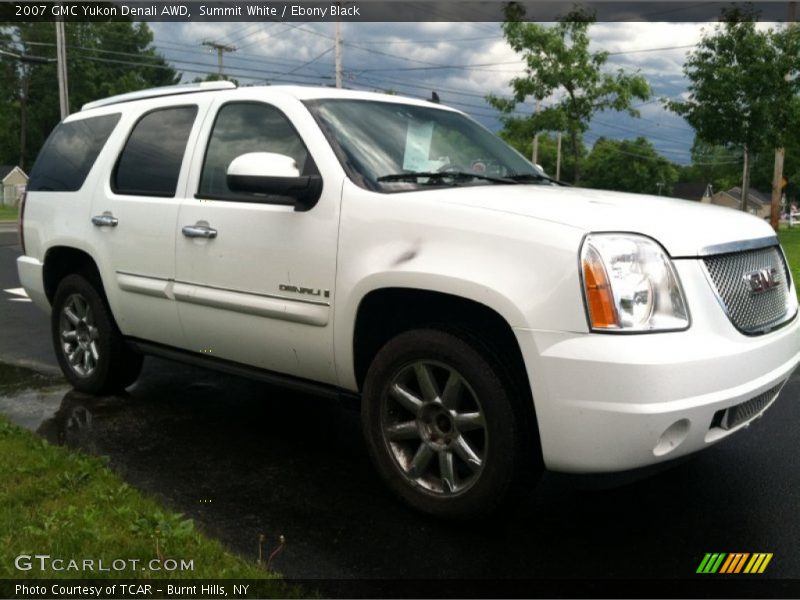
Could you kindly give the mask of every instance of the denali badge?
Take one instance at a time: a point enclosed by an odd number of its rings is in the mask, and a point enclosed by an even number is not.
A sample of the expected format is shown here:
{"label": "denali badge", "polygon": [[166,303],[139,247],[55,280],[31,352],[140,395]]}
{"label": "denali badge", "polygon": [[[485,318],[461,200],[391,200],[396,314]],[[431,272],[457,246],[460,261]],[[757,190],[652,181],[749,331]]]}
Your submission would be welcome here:
{"label": "denali badge", "polygon": [[321,289],[304,287],[287,284],[280,284],[278,288],[282,291],[309,295],[314,296],[323,296],[327,299],[330,295],[329,290],[323,290]]}
{"label": "denali badge", "polygon": [[744,275],[744,279],[749,283],[752,294],[760,294],[771,290],[778,286],[780,282],[778,278],[778,271],[773,267],[753,271],[749,272]]}

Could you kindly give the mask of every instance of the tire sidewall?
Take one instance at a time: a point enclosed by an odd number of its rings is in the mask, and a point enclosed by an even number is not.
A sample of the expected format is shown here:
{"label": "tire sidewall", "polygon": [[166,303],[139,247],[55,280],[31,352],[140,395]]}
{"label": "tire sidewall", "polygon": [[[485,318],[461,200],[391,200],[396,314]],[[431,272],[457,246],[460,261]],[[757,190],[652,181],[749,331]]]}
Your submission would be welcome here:
{"label": "tire sidewall", "polygon": [[[392,490],[414,508],[433,515],[445,517],[465,517],[491,513],[504,503],[514,479],[520,450],[519,420],[508,395],[509,386],[495,368],[471,345],[462,338],[447,332],[422,328],[401,334],[386,344],[377,354],[366,376],[363,392],[362,409],[362,425],[371,457],[381,475]],[[381,409],[394,376],[405,366],[420,360],[442,363],[456,370],[473,390],[484,413],[488,441],[484,466],[478,478],[470,487],[459,494],[445,497],[415,485],[407,479],[394,459],[382,433],[381,420]]]}

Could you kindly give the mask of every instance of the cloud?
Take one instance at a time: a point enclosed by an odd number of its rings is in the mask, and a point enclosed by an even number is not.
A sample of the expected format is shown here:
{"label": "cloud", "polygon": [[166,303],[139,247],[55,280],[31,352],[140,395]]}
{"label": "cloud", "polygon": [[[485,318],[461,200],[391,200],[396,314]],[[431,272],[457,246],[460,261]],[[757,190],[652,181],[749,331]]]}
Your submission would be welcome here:
{"label": "cloud", "polygon": [[[435,89],[443,101],[471,114],[493,129],[499,126],[495,111],[483,100],[487,94],[510,95],[509,80],[524,73],[524,62],[506,43],[498,23],[343,23],[345,85],[358,89],[388,89],[401,94],[427,98]],[[158,49],[190,80],[199,74],[217,72],[217,54],[201,45],[205,39],[237,46],[237,51],[224,54],[225,70],[245,84],[282,82],[330,85],[334,82],[334,23],[151,23]],[[591,49],[610,52],[607,68],[640,73],[649,79],[657,97],[679,97],[687,91],[682,69],[688,47],[699,42],[705,23],[597,23],[590,28]],[[609,113],[599,116],[586,139],[592,141],[600,135],[617,138],[647,136],[673,160],[687,161],[694,134],[678,116],[668,113],[658,101],[641,106],[642,120]],[[518,109],[527,113],[533,110],[532,101]]]}

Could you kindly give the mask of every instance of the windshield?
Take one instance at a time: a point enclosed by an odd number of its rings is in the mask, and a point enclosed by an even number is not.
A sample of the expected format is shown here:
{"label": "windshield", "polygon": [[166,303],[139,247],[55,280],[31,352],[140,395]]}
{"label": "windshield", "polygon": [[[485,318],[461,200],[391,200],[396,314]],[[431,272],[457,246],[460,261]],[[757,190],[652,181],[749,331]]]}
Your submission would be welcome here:
{"label": "windshield", "polygon": [[541,171],[487,129],[459,113],[434,107],[375,101],[343,99],[325,99],[306,102],[354,182],[368,189],[385,192],[401,191],[459,185],[485,185],[530,182],[550,183]]}

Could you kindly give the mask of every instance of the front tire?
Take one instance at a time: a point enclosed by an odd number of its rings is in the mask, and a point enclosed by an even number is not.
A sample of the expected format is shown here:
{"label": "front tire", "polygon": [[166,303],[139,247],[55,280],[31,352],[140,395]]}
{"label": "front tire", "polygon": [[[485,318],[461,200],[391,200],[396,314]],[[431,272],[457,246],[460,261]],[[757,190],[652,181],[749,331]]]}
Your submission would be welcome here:
{"label": "front tire", "polygon": [[59,284],[53,301],[51,317],[51,330],[56,356],[64,376],[75,389],[82,392],[99,395],[121,391],[136,380],[142,368],[142,356],[133,352],[127,347],[106,303],[94,283],[81,274],[72,274],[64,278]]}
{"label": "front tire", "polygon": [[518,402],[514,401],[513,384],[498,362],[474,340],[447,332],[431,329],[420,329],[402,333],[388,342],[378,353],[368,371],[363,389],[362,424],[370,455],[379,472],[391,489],[412,507],[431,515],[462,518],[495,513],[511,499],[531,472],[525,466],[533,463],[536,449],[526,447],[524,427],[526,422]]}

